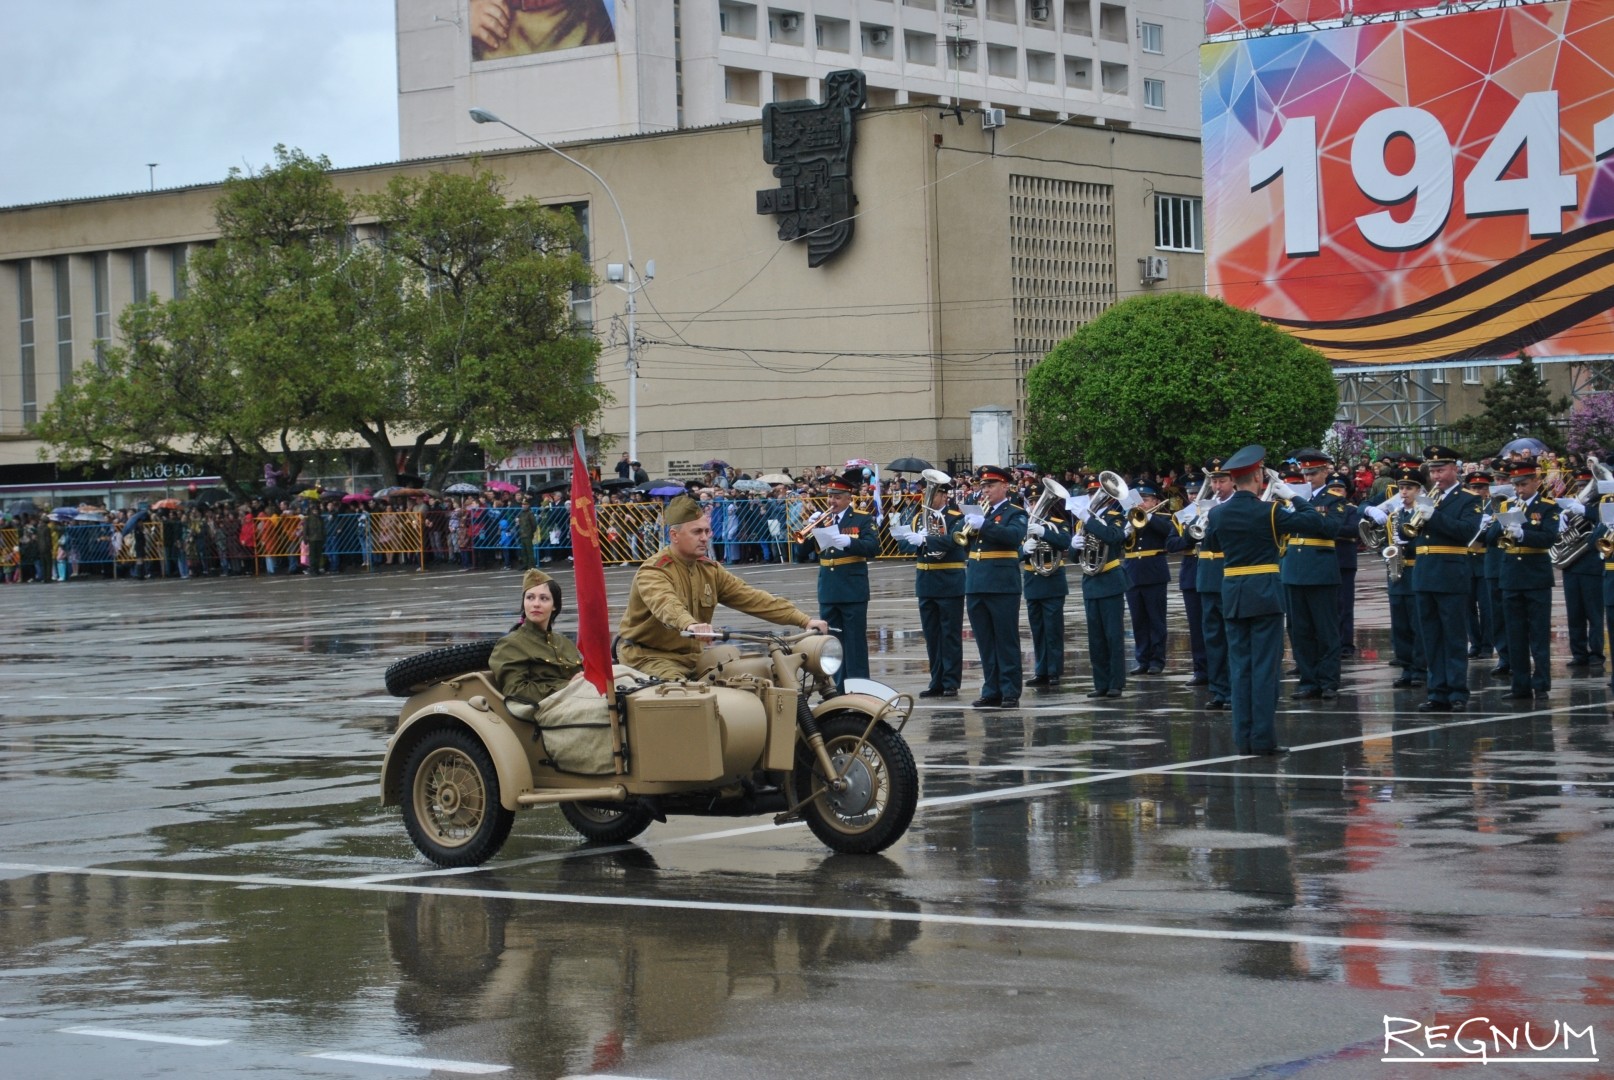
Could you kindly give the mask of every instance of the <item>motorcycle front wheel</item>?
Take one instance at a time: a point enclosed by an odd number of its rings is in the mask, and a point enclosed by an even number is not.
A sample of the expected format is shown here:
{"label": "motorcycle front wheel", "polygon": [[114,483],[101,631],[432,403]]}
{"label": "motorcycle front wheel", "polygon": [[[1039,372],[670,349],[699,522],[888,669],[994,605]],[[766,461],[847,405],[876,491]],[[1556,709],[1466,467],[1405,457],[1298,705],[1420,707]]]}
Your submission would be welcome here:
{"label": "motorcycle front wheel", "polygon": [[868,854],[882,851],[901,837],[913,819],[918,799],[918,776],[912,755],[903,737],[883,722],[876,723],[861,747],[857,744],[869,722],[865,715],[848,712],[822,718],[818,721],[833,766],[846,782],[841,791],[832,790],[815,754],[805,742],[798,742],[791,779],[793,804],[818,792],[802,810],[807,826],[830,849],[845,854]]}

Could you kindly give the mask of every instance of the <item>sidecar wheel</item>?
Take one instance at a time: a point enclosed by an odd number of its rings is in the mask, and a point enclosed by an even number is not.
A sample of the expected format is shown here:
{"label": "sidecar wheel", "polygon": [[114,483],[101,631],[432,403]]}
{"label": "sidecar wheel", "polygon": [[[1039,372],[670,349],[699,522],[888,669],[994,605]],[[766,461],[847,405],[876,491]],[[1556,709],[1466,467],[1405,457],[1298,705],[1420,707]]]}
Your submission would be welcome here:
{"label": "sidecar wheel", "polygon": [[828,789],[816,757],[805,742],[798,743],[791,781],[793,803],[816,791],[821,793],[802,809],[808,826],[821,842],[838,853],[869,854],[884,850],[901,837],[913,819],[918,799],[918,773],[907,743],[884,722],[877,723],[864,744],[853,753],[868,721],[864,715],[844,712],[818,721],[832,762],[846,771],[847,787],[839,793]]}
{"label": "sidecar wheel", "polygon": [[645,831],[654,819],[652,812],[641,803],[595,803],[568,802],[560,804],[561,811],[568,823],[587,840],[598,843],[622,843],[633,839]]}
{"label": "sidecar wheel", "polygon": [[404,774],[406,797],[401,804],[404,823],[411,841],[425,857],[443,867],[460,867],[480,865],[499,851],[511,831],[515,813],[501,806],[498,777],[491,758],[481,741],[467,731],[452,728],[436,730],[424,736],[410,755]]}

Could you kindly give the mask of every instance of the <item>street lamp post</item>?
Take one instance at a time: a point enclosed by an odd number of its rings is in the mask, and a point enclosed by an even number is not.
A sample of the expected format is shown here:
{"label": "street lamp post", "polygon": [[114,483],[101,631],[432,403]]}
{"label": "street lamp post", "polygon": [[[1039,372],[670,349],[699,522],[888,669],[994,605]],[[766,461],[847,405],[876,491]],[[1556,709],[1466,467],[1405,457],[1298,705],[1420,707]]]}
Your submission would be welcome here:
{"label": "street lamp post", "polygon": [[609,184],[592,168],[549,143],[511,124],[486,109],[472,108],[468,113],[477,124],[496,123],[502,125],[586,172],[600,185],[608,197],[618,218],[626,251],[625,282],[618,286],[626,293],[627,356],[625,364],[628,386],[628,451],[630,461],[638,462],[637,445],[637,419],[636,294],[653,274],[653,261],[650,274],[643,281],[637,277],[627,225],[619,203]]}

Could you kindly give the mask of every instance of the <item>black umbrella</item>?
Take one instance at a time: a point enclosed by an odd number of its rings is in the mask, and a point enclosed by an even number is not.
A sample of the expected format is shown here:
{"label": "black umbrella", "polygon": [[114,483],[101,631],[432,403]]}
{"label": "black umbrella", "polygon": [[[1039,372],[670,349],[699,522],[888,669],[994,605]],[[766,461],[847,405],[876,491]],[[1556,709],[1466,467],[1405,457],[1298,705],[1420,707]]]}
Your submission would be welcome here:
{"label": "black umbrella", "polygon": [[38,516],[40,511],[37,505],[31,500],[19,499],[9,505],[7,512],[12,515],[17,516],[25,514]]}
{"label": "black umbrella", "polygon": [[556,491],[567,490],[571,487],[571,478],[562,478],[548,481],[537,486],[528,488],[528,494],[545,494]]}
{"label": "black umbrella", "polygon": [[901,457],[888,464],[887,471],[899,473],[919,473],[933,467],[929,461],[915,457]]}
{"label": "black umbrella", "polygon": [[620,477],[613,477],[602,480],[597,486],[603,490],[610,491],[614,491],[631,487],[633,483],[631,479]]}

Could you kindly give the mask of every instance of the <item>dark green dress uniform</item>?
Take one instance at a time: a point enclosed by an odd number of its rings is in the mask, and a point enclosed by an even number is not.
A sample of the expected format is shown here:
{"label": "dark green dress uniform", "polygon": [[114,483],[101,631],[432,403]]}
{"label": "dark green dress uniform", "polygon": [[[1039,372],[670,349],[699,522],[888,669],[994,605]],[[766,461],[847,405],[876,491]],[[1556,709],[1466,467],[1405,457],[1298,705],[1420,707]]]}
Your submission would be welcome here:
{"label": "dark green dress uniform", "polygon": [[837,689],[842,689],[846,678],[868,678],[867,611],[869,596],[867,561],[878,556],[880,551],[877,527],[872,517],[848,507],[838,518],[830,518],[825,527],[832,522],[853,541],[847,548],[819,550],[817,592],[819,617],[827,621],[843,648],[844,662],[835,679]]}
{"label": "dark green dress uniform", "polygon": [[[1023,590],[1034,653],[1034,677],[1026,684],[1033,686],[1054,686],[1062,679],[1064,663],[1065,606],[1069,591],[1066,563],[1072,536],[1066,512],[1062,506],[1052,506],[1044,522],[1045,531],[1041,541],[1051,547],[1055,569],[1045,574],[1038,574],[1028,551],[1022,561]],[[1028,533],[1021,550],[1038,544],[1038,539]]]}
{"label": "dark green dress uniform", "polygon": [[[1467,655],[1470,660],[1488,658],[1493,655],[1493,621],[1491,611],[1490,592],[1486,575],[1486,548],[1476,522],[1476,529],[1469,539],[1470,594],[1464,608],[1468,623],[1468,648]],[[1463,478],[1465,486],[1479,501],[1481,518],[1485,511],[1488,500],[1489,475],[1472,471]]]}
{"label": "dark green dress uniform", "polygon": [[1225,558],[1214,537],[1209,534],[1207,525],[1207,533],[1198,545],[1196,586],[1201,601],[1209,694],[1207,707],[1213,710],[1227,708],[1231,705],[1231,677],[1228,661],[1225,617],[1222,604],[1223,567]]}
{"label": "dark green dress uniform", "polygon": [[[1490,600],[1492,642],[1498,663],[1490,670],[1490,674],[1497,677],[1511,675],[1510,653],[1506,624],[1506,614],[1501,582],[1501,574],[1504,553],[1500,544],[1499,534],[1493,534],[1488,531],[1481,536],[1480,542],[1485,546],[1484,569]],[[1494,505],[1499,507],[1502,502],[1499,498]]]}
{"label": "dark green dress uniform", "polygon": [[[1610,535],[1609,528],[1599,522],[1592,534],[1592,549],[1583,558],[1594,560],[1603,570],[1602,596],[1607,630],[1610,634],[1614,634],[1614,554],[1604,555],[1597,546],[1597,542]],[[1614,503],[1614,495],[1604,495],[1599,502]],[[1614,676],[1611,676],[1609,687],[1614,690]],[[1592,507],[1588,506],[1588,513],[1592,513]]]}
{"label": "dark green dress uniform", "polygon": [[[1568,665],[1571,669],[1583,669],[1604,664],[1601,610],[1602,572],[1600,561],[1588,543],[1587,548],[1569,564],[1560,567],[1568,629],[1567,637],[1571,656]],[[1589,470],[1576,474],[1577,487],[1593,478]],[[1560,528],[1570,511],[1561,505]],[[1596,522],[1595,502],[1588,510]]]}
{"label": "dark green dress uniform", "polygon": [[1182,557],[1178,571],[1178,580],[1188,626],[1192,669],[1190,685],[1207,685],[1209,681],[1203,622],[1203,610],[1197,583],[1198,542],[1186,532],[1182,523],[1172,517],[1173,533],[1166,541],[1166,553],[1171,554],[1180,553]]}
{"label": "dark green dress uniform", "polygon": [[967,550],[966,601],[971,629],[975,637],[983,671],[983,685],[979,701],[986,706],[1017,703],[1023,686],[1019,640],[1020,568],[1020,546],[1026,537],[1027,513],[1007,498],[986,511],[983,525],[971,538]]}
{"label": "dark green dress uniform", "polygon": [[1424,685],[1426,662],[1421,634],[1419,630],[1413,581],[1417,560],[1416,541],[1399,530],[1412,516],[1412,510],[1398,505],[1392,516],[1397,528],[1390,535],[1389,543],[1398,544],[1402,553],[1402,573],[1399,579],[1390,577],[1388,562],[1386,568],[1393,659],[1402,669],[1400,676],[1391,683],[1393,687],[1404,688]]}
{"label": "dark green dress uniform", "polygon": [[1124,642],[1124,599],[1128,579],[1124,570],[1125,514],[1116,502],[1111,501],[1083,522],[1079,531],[1085,538],[1084,559],[1093,559],[1092,545],[1102,546],[1102,557],[1097,559],[1099,568],[1096,573],[1083,575],[1082,587],[1090,660],[1093,668],[1094,688],[1089,697],[1119,697],[1124,689],[1127,670]]}
{"label": "dark green dress uniform", "polygon": [[1127,539],[1124,555],[1128,586],[1125,595],[1133,632],[1135,665],[1129,674],[1161,674],[1164,668],[1167,642],[1166,603],[1171,571],[1166,556],[1166,544],[1174,532],[1170,513],[1158,507],[1150,513],[1144,526]]}
{"label": "dark green dress uniform", "polygon": [[1359,562],[1359,527],[1361,515],[1358,506],[1348,500],[1349,484],[1345,477],[1336,474],[1330,478],[1326,494],[1338,499],[1342,509],[1335,522],[1336,526],[1335,551],[1340,579],[1337,597],[1338,627],[1341,657],[1354,656],[1356,651],[1354,635],[1355,613],[1355,585]]}
{"label": "dark green dress uniform", "polygon": [[960,688],[962,675],[962,639],[966,553],[952,538],[962,523],[962,512],[950,501],[941,511],[945,530],[934,533],[927,528],[930,517],[923,509],[912,525],[922,534],[916,554],[915,589],[929,664],[930,682],[920,697],[955,696]]}
{"label": "dark green dress uniform", "polygon": [[1455,481],[1446,489],[1433,494],[1434,507],[1418,536],[1418,555],[1414,590],[1427,667],[1427,700],[1419,707],[1421,711],[1462,711],[1468,701],[1466,603],[1472,587],[1468,543],[1478,530],[1481,501]]}
{"label": "dark green dress uniform", "polygon": [[[1522,536],[1503,551],[1500,577],[1508,635],[1512,698],[1545,697],[1550,690],[1550,613],[1554,576],[1548,552],[1559,536],[1560,511],[1554,500],[1539,493],[1529,499],[1506,499],[1499,506],[1498,515],[1513,510],[1523,510]],[[1499,520],[1490,524],[1486,536],[1502,537],[1502,526]]]}
{"label": "dark green dress uniform", "polygon": [[1280,560],[1280,581],[1283,586],[1291,646],[1299,672],[1299,683],[1292,697],[1298,700],[1318,698],[1331,699],[1337,696],[1340,680],[1339,591],[1340,578],[1337,539],[1347,505],[1342,497],[1330,495],[1325,490],[1306,504],[1329,526],[1322,536],[1289,536]]}
{"label": "dark green dress uniform", "polygon": [[[1330,537],[1332,527],[1300,499],[1291,508],[1263,501],[1252,492],[1240,489],[1226,502],[1211,512],[1206,539],[1214,538],[1226,557],[1222,584],[1232,688],[1233,734],[1237,753],[1272,753],[1278,751],[1275,717],[1283,634],[1282,587],[1279,576],[1279,536]],[[1229,471],[1236,473],[1259,466],[1264,454],[1260,447],[1246,447],[1227,461]]]}

